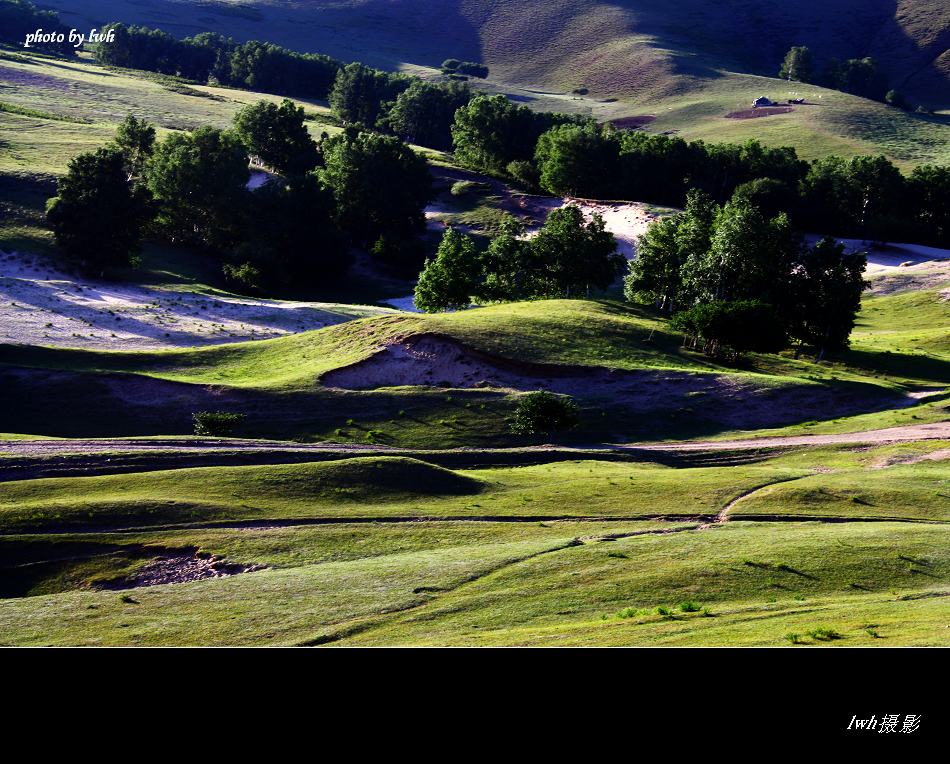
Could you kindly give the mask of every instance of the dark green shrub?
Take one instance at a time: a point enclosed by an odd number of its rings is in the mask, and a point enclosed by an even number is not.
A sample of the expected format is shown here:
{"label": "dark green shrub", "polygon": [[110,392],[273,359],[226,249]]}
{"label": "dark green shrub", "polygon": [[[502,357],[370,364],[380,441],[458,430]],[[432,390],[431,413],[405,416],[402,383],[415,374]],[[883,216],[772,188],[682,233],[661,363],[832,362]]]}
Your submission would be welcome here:
{"label": "dark green shrub", "polygon": [[536,391],[525,395],[518,401],[511,429],[514,434],[549,434],[570,429],[576,425],[578,420],[577,407],[570,397],[558,395],[545,391]]}
{"label": "dark green shrub", "polygon": [[231,436],[235,428],[244,421],[244,415],[236,413],[217,411],[202,411],[193,413],[194,434],[200,436],[227,437]]}

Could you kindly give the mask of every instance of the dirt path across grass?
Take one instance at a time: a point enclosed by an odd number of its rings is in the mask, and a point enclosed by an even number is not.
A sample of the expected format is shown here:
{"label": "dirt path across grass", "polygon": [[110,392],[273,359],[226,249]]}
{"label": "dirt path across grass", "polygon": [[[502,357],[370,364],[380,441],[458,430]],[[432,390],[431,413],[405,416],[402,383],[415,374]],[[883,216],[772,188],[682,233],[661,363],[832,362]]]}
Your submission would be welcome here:
{"label": "dirt path across grass", "polygon": [[371,445],[323,443],[307,444],[279,441],[236,439],[174,438],[36,439],[0,441],[0,456],[47,456],[67,454],[93,454],[149,452],[189,452],[212,453],[217,451],[236,452],[336,452],[349,455],[402,455],[442,453],[494,453],[559,451],[581,453],[593,451],[695,451],[744,450],[779,447],[815,446],[838,444],[878,444],[924,440],[950,439],[950,421],[847,433],[749,438],[745,439],[622,444],[595,444],[587,446],[561,446],[549,444],[522,448],[461,448],[427,451]]}
{"label": "dirt path across grass", "polygon": [[421,450],[368,445],[321,443],[314,444],[234,439],[164,438],[136,439],[58,439],[0,441],[0,482],[45,477],[83,476],[199,467],[302,463],[366,456],[413,457],[453,469],[495,466],[510,466],[572,460],[628,460],[667,463],[673,466],[728,466],[766,458],[773,450],[841,444],[875,445],[926,440],[950,440],[950,421],[851,433],[755,438],[718,441],[689,441],[635,444],[600,444],[585,446],[560,446],[551,444],[519,448],[460,448],[436,450]]}

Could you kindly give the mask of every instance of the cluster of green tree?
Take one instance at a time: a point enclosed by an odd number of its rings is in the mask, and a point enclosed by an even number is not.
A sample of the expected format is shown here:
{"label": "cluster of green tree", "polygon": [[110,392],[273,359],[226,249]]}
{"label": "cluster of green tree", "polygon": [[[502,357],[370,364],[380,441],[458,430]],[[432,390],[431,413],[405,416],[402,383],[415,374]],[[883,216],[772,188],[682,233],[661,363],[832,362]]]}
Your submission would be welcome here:
{"label": "cluster of green tree", "polygon": [[488,77],[489,69],[486,65],[474,62],[461,61],[458,59],[450,58],[443,61],[441,66],[441,70],[444,74],[465,77],[471,76],[483,79]]}
{"label": "cluster of green tree", "polygon": [[846,254],[842,245],[827,237],[812,247],[806,246],[784,212],[770,218],[740,193],[720,208],[710,196],[699,190],[690,192],[684,212],[654,223],[638,241],[637,258],[630,262],[623,293],[629,301],[653,303],[658,309],[674,316],[674,325],[684,331],[693,345],[714,356],[734,356],[749,351],[770,352],[785,348],[791,339],[816,348],[818,355],[846,348],[860,302],[866,258],[861,254]]}
{"label": "cluster of green tree", "polygon": [[382,118],[377,121],[377,128],[397,135],[411,143],[441,150],[450,150],[452,146],[452,128],[456,111],[466,105],[473,96],[467,84],[453,81],[445,83],[432,83],[414,79],[408,88],[399,93]]}
{"label": "cluster of green tree", "polygon": [[[328,99],[335,116],[346,124],[354,124],[398,136],[410,142],[441,150],[451,149],[452,143],[451,127],[457,110],[469,102],[472,94],[466,84],[452,80],[439,83],[431,83],[403,74],[386,72],[356,63],[345,65],[324,55],[298,53],[273,44],[254,41],[240,44],[217,33],[207,32],[180,40],[158,29],[114,23],[107,26],[115,33],[115,42],[97,47],[96,58],[102,64],[157,72],[196,81],[250,89],[281,95]],[[458,69],[477,65],[460,62]]]}
{"label": "cluster of green tree", "polygon": [[98,62],[107,65],[144,70],[182,77],[191,80],[252,89],[273,94],[326,99],[342,63],[324,55],[299,53],[270,43],[251,41],[242,44],[216,33],[206,32],[180,41],[162,30],[111,22],[106,28],[114,32],[114,42],[97,45],[95,55]]}
{"label": "cluster of green tree", "polygon": [[588,223],[578,207],[570,205],[550,212],[542,227],[534,237],[526,239],[523,223],[508,215],[501,223],[499,235],[493,238],[485,251],[480,252],[470,237],[452,228],[446,229],[434,259],[427,260],[415,290],[415,306],[426,312],[461,309],[475,302],[507,301],[589,295],[592,289],[606,289],[621,271],[624,259],[616,253],[616,241],[598,214]]}
{"label": "cluster of green tree", "polygon": [[370,129],[376,128],[379,121],[386,113],[399,94],[410,86],[412,78],[403,74],[385,72],[357,63],[351,63],[341,69],[337,74],[329,95],[329,103],[335,115],[346,124],[360,124]]}
{"label": "cluster of green tree", "polygon": [[[885,157],[828,158],[810,163],[800,160],[791,147],[770,148],[752,139],[744,144],[709,144],[637,131],[619,133],[610,127],[588,123],[557,125],[539,136],[534,155],[539,186],[550,193],[590,198],[630,199],[678,207],[684,204],[688,189],[701,189],[721,204],[739,191],[768,212],[786,211],[798,228],[815,232],[893,241],[917,241],[938,246],[950,245],[950,167],[923,165],[906,177]],[[472,131],[485,140],[501,133],[492,131],[489,122],[481,121],[471,132],[455,131],[457,157],[481,156],[471,151]],[[465,113],[479,108],[478,97],[457,114],[457,125]]]}
{"label": "cluster of green tree", "polygon": [[943,247],[950,246],[950,166],[920,165],[905,177],[885,156],[850,158],[830,157],[814,162],[799,185],[797,204],[788,205],[800,226],[815,232],[859,237],[881,241],[917,241]]}
{"label": "cluster of green tree", "polygon": [[471,169],[495,175],[509,176],[520,182],[531,184],[537,183],[537,173],[532,163],[539,138],[549,129],[562,125],[590,126],[594,124],[592,118],[556,113],[535,112],[525,106],[517,106],[501,94],[490,96],[478,95],[455,112],[454,123],[451,127],[456,162]]}
{"label": "cluster of green tree", "polygon": [[333,191],[337,206],[337,220],[348,242],[356,246],[365,247],[380,262],[402,272],[414,272],[423,260],[424,252],[420,236],[425,230],[424,208],[432,196],[432,177],[425,159],[396,137],[363,131],[351,126],[342,133],[324,140],[321,145],[325,165],[317,172],[323,183]]}
{"label": "cluster of green tree", "polygon": [[30,44],[30,48],[61,55],[74,55],[75,49],[68,39],[70,29],[61,24],[57,13],[49,10],[41,10],[28,0],[0,0],[0,42],[19,46],[23,45],[28,34],[35,33],[41,29],[45,35],[63,35],[65,39],[61,42],[57,41],[39,41]]}
{"label": "cluster of green tree", "polygon": [[812,51],[807,46],[794,46],[787,53],[778,74],[779,78],[815,84],[886,103],[905,110],[911,108],[903,95],[888,87],[888,77],[871,57],[854,58],[841,61],[835,58],[830,59],[822,72],[817,72]]}
{"label": "cluster of green tree", "polygon": [[[351,245],[368,247],[383,260],[398,264],[411,253],[417,268],[422,255],[418,234],[424,230],[423,209],[431,194],[431,179],[425,162],[396,137],[360,132],[356,127],[315,144],[305,129],[303,109],[286,100],[280,106],[263,101],[239,111],[233,131],[204,127],[189,133],[174,133],[156,143],[154,127],[131,116],[120,125],[112,145],[74,158],[48,205],[48,218],[59,246],[80,267],[95,272],[133,262],[144,236],[153,235],[206,252],[221,259],[225,274],[245,287],[263,289],[292,285],[314,285],[337,278],[349,267]],[[248,190],[250,152],[282,174],[254,191]],[[96,235],[108,229],[109,237]]]}

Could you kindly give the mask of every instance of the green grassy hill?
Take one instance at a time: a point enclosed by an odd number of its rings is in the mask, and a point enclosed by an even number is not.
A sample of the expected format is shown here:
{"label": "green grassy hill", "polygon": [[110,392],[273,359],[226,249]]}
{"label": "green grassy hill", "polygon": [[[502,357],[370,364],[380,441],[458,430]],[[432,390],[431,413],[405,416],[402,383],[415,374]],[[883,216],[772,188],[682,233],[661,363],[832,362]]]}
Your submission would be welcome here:
{"label": "green grassy hill", "polygon": [[[67,24],[89,28],[116,19],[158,26],[180,37],[211,29],[243,39],[266,39],[298,49],[318,51],[387,68],[406,69],[429,77],[447,56],[486,62],[492,69],[489,81],[476,86],[504,93],[537,109],[585,113],[604,120],[635,116],[650,120],[646,130],[677,133],[688,139],[741,141],[754,136],[771,145],[794,145],[808,160],[826,155],[884,153],[903,166],[950,160],[950,129],[945,116],[917,115],[831,90],[788,83],[774,78],[785,51],[792,45],[807,44],[814,50],[820,68],[830,58],[873,56],[910,100],[940,110],[950,107],[950,10],[938,0],[906,0],[896,5],[889,0],[837,0],[831,4],[808,0],[791,8],[765,0],[734,0],[722,4],[691,0],[672,5],[651,0],[556,2],[536,0],[511,6],[474,0],[445,3],[429,0],[393,3],[380,0],[284,2],[269,0],[158,0],[137,4],[111,0],[53,0]],[[727,118],[763,94],[777,100],[804,96],[810,103],[789,113],[757,119]]]}
{"label": "green grassy hill", "polygon": [[325,52],[342,58],[394,65],[405,63],[435,66],[448,56],[485,61],[505,81],[535,86],[588,87],[594,92],[611,95],[668,94],[683,87],[679,77],[718,77],[720,70],[773,75],[787,48],[800,43],[812,47],[820,61],[870,55],[881,61],[895,84],[937,105],[950,103],[947,51],[950,34],[950,8],[938,0],[805,0],[791,7],[764,0],[728,0],[718,3],[690,0],[672,4],[655,0],[571,0],[534,0],[513,5],[474,0],[384,2],[380,0],[359,0],[345,4],[318,0],[279,2],[272,0],[159,0],[134,4],[117,0],[53,0],[48,4],[62,12],[67,23],[99,23],[119,19],[159,25],[180,36],[212,27],[240,38],[264,37],[286,45]]}
{"label": "green grassy hill", "polygon": [[[363,458],[318,465],[220,468],[0,484],[0,644],[835,644],[856,645],[947,644],[943,604],[949,575],[945,500],[946,460],[921,471],[906,465],[948,444],[803,450],[740,466],[678,469],[647,464],[577,462],[451,472],[412,460]],[[143,587],[115,592],[161,564],[184,566],[212,558],[255,572]],[[891,506],[884,523],[879,509],[897,490],[908,498]],[[702,522],[730,507],[729,521],[706,526]],[[807,520],[817,514],[836,520],[831,525]]]}
{"label": "green grassy hill", "polygon": [[[76,437],[91,436],[185,434],[191,431],[191,412],[213,407],[246,413],[243,435],[257,437],[314,439],[421,447],[522,444],[527,441],[508,433],[508,420],[521,392],[545,387],[574,395],[583,407],[582,425],[568,437],[575,442],[710,436],[726,432],[827,421],[864,414],[854,430],[893,424],[894,410],[905,409],[907,417],[946,418],[939,402],[908,410],[908,390],[943,388],[950,382],[950,350],[947,346],[947,303],[936,291],[921,292],[919,327],[900,317],[916,291],[874,298],[860,318],[853,349],[824,364],[792,354],[753,356],[742,368],[720,365],[684,349],[665,322],[642,310],[612,302],[555,300],[499,305],[451,314],[382,316],[275,339],[196,349],[150,352],[117,352],[0,346],[0,371],[9,401],[0,424],[0,431]],[[880,422],[865,412],[880,412]]]}

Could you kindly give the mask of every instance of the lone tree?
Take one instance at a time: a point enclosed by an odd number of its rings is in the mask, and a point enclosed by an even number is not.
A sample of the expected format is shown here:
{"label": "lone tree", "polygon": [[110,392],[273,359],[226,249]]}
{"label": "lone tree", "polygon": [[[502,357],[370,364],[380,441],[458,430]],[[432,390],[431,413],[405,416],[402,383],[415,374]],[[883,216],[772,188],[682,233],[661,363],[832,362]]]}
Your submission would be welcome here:
{"label": "lone tree", "polygon": [[786,55],[778,74],[781,79],[795,80],[806,83],[811,82],[814,72],[814,63],[813,56],[809,48],[805,46],[795,46],[790,49]]}
{"label": "lone tree", "polygon": [[473,241],[467,236],[449,227],[444,233],[435,258],[427,261],[420,275],[415,291],[415,304],[418,309],[430,313],[453,309],[460,309],[468,306],[477,290],[480,274],[480,263]]}
{"label": "lone tree", "polygon": [[143,228],[151,216],[150,196],[145,189],[132,186],[125,165],[125,156],[117,148],[102,148],[94,152],[81,154],[70,161],[67,174],[58,181],[57,195],[47,202],[47,217],[52,227],[57,244],[63,249],[67,257],[83,269],[100,275],[107,267],[132,265],[140,246]]}
{"label": "lone tree", "polygon": [[548,435],[573,428],[578,423],[578,413],[577,406],[569,396],[556,395],[547,391],[536,391],[524,395],[517,404],[511,428],[512,433],[529,435],[536,434]]}
{"label": "lone tree", "polygon": [[305,113],[303,107],[297,107],[290,99],[284,99],[279,106],[263,100],[248,106],[237,113],[234,121],[235,129],[250,153],[258,156],[263,162],[282,174],[289,175],[301,174],[314,169],[319,163],[319,150],[305,126]]}

